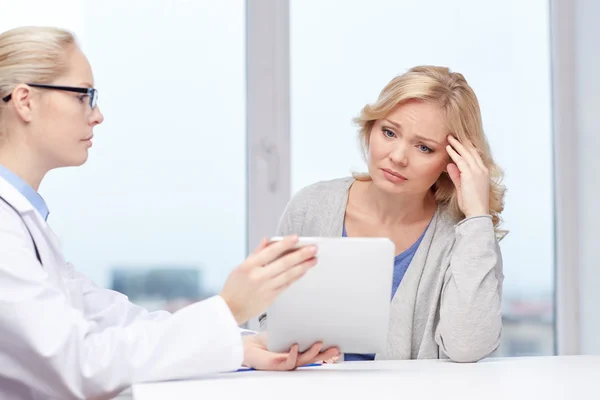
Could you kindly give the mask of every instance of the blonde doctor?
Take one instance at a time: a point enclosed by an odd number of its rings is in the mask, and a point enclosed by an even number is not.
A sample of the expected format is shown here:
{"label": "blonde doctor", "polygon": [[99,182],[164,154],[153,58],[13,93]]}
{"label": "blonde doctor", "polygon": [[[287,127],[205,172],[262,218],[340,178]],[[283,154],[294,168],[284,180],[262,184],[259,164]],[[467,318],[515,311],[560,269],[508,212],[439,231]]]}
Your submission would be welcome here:
{"label": "blonde doctor", "polygon": [[57,238],[46,221],[48,208],[37,190],[46,173],[55,168],[81,165],[87,160],[94,128],[104,120],[96,103],[98,96],[88,61],[79,49],[71,32],[52,28],[29,27],[10,30],[0,36],[0,399],[34,399],[107,398],[135,382],[187,378],[203,373],[236,370],[241,364],[259,369],[293,369],[297,366],[337,355],[337,349],[322,351],[319,343],[301,355],[294,346],[286,355],[266,351],[264,335],[244,335],[238,326],[266,309],[278,294],[315,264],[315,249],[307,248],[279,257],[296,243],[294,237],[267,247],[264,241],[228,278],[220,295],[189,306],[173,314],[162,312],[151,313],[130,303],[124,295],[96,286],[65,261]]}

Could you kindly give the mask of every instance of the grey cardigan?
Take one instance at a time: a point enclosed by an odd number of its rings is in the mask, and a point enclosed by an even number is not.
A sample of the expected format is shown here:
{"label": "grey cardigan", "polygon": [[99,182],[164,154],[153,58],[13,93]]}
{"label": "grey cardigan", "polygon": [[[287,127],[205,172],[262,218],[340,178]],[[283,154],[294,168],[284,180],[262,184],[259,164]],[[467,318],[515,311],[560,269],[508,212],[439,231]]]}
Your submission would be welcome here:
{"label": "grey cardigan", "polygon": [[[449,358],[458,362],[475,362],[491,354],[499,345],[502,328],[501,301],[503,275],[501,253],[490,216],[472,217],[455,224],[441,208],[435,214],[412,261],[391,302],[390,321],[387,347],[383,352],[376,354],[376,360]],[[330,237],[341,236],[349,189],[355,179],[350,177],[319,182],[303,189],[294,196],[286,208],[280,221],[278,235],[297,234],[303,236],[319,236]],[[266,315],[261,320],[261,329],[266,329]]]}

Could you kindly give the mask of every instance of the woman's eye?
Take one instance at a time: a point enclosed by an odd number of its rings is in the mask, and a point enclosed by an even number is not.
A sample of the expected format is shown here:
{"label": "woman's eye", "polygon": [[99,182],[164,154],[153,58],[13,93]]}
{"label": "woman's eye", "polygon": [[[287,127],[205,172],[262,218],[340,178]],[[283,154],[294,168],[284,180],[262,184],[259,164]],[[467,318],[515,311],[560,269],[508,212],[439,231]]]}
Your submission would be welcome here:
{"label": "woman's eye", "polygon": [[86,98],[87,97],[89,96],[87,95],[81,95],[79,96],[78,97],[79,100],[82,104]]}
{"label": "woman's eye", "polygon": [[433,150],[428,147],[424,145],[419,145],[418,148],[421,152],[426,153],[431,153]]}
{"label": "woman's eye", "polygon": [[383,132],[385,136],[391,138],[395,137],[395,133],[391,131],[388,129],[383,129]]}

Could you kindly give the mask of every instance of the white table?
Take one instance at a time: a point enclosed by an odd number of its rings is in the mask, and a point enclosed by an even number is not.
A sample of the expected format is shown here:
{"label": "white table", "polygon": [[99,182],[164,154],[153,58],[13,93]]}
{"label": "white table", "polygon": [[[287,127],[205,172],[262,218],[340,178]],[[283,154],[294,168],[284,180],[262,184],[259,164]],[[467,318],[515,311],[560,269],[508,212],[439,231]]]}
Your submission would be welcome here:
{"label": "white table", "polygon": [[461,364],[437,360],[353,362],[298,369],[290,372],[273,372],[253,371],[216,374],[193,380],[143,384],[132,386],[133,400],[195,399],[275,399],[279,400],[308,399],[399,399],[412,400],[439,399],[526,400],[583,399],[600,399],[600,356],[562,356],[558,357],[490,358],[474,364]]}

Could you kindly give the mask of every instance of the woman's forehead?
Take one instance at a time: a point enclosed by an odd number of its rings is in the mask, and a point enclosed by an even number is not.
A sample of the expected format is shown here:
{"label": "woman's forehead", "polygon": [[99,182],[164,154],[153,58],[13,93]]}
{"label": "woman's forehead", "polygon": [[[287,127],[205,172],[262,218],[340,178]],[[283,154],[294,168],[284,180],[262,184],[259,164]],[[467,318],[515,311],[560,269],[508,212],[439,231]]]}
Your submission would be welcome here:
{"label": "woman's forehead", "polygon": [[71,52],[69,56],[69,68],[66,75],[70,80],[78,81],[78,84],[92,87],[94,83],[91,67],[87,59],[83,53],[79,49],[75,49],[77,50]]}

